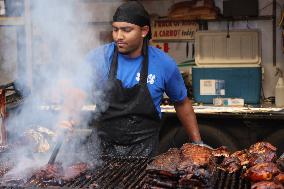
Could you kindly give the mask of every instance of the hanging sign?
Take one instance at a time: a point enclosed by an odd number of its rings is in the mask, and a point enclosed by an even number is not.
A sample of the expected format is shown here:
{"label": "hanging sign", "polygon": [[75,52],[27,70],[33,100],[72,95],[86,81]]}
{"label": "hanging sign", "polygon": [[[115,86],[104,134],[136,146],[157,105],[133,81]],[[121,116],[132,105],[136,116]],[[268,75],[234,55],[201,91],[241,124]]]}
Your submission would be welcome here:
{"label": "hanging sign", "polygon": [[192,21],[176,20],[154,20],[151,27],[152,31],[152,40],[160,41],[163,40],[169,41],[173,40],[174,41],[179,40],[177,41],[183,40],[187,41],[189,40],[193,40],[196,32],[199,28],[199,27],[198,23]]}

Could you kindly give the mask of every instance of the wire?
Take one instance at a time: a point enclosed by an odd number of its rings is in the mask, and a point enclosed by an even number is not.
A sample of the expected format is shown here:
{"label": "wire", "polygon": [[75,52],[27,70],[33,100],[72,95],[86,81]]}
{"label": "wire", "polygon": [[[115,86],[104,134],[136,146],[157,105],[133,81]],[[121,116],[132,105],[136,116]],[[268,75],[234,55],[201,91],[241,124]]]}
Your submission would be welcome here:
{"label": "wire", "polygon": [[247,29],[251,29],[249,25],[249,22],[247,18],[246,23],[246,25]]}
{"label": "wire", "polygon": [[[269,3],[263,7],[258,10],[261,11],[273,4],[273,2],[271,2]],[[280,8],[282,12],[283,9],[280,3],[276,1],[276,6],[277,4]]]}

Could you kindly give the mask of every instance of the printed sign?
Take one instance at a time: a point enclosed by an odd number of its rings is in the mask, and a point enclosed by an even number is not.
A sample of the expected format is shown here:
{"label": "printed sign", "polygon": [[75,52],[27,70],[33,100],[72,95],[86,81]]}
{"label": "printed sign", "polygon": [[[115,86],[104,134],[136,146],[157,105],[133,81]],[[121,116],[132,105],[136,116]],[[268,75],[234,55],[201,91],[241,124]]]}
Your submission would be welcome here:
{"label": "printed sign", "polygon": [[176,40],[186,40],[184,41],[192,40],[194,39],[196,31],[199,29],[199,25],[195,22],[191,21],[173,20],[154,20],[151,27],[152,31],[152,40],[160,41],[163,40],[171,41],[171,40],[175,41]]}
{"label": "printed sign", "polygon": [[221,96],[225,95],[225,81],[223,80],[200,80],[200,95],[221,95]]}

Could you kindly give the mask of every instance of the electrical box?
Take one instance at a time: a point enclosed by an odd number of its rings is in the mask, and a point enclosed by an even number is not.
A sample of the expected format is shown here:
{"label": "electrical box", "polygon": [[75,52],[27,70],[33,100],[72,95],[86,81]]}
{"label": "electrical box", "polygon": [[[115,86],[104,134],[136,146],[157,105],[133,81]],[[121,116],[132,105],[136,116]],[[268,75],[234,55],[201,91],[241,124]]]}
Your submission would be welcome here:
{"label": "electrical box", "polygon": [[258,16],[258,8],[259,10],[258,0],[224,0],[223,3],[223,16],[226,17],[245,17],[254,16]]}

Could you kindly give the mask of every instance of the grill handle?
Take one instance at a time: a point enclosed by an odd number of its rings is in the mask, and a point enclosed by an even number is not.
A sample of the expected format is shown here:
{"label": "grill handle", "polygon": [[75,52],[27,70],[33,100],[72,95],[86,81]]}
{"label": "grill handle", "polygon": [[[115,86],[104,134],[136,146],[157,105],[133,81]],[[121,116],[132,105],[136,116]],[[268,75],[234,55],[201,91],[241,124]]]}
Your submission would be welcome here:
{"label": "grill handle", "polygon": [[59,151],[63,143],[63,139],[59,139],[56,144],[51,155],[49,159],[48,164],[54,164],[55,161]]}
{"label": "grill handle", "polygon": [[64,141],[67,130],[63,128],[61,128],[58,130],[58,134],[56,143],[51,155],[49,159],[48,164],[54,164],[57,156]]}

